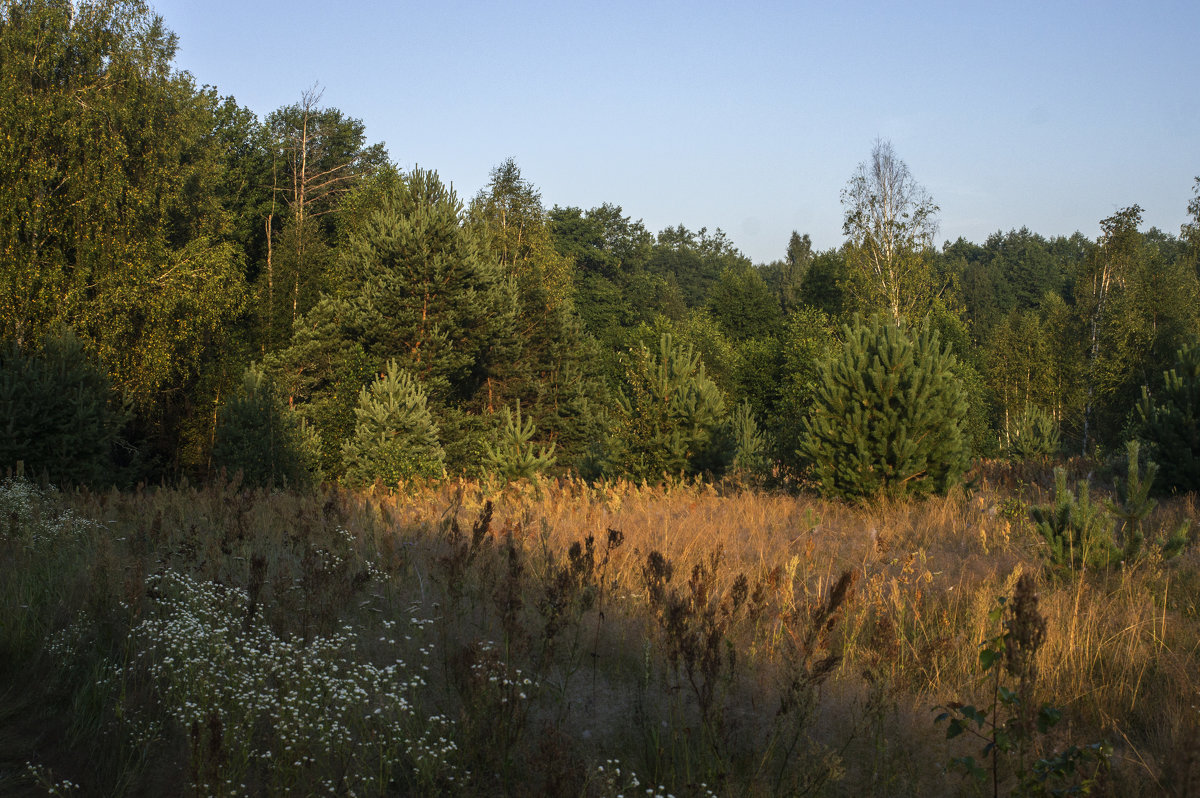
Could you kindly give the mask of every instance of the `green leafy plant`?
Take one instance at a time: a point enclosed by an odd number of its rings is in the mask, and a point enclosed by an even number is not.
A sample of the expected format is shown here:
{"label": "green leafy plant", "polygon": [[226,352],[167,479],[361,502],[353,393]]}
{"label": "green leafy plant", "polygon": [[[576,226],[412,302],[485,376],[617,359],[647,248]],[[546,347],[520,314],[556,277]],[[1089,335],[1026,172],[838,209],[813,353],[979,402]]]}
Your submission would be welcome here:
{"label": "green leafy plant", "polygon": [[439,431],[427,407],[425,393],[420,384],[394,361],[390,361],[384,374],[370,386],[361,390],[356,414],[355,435],[343,445],[343,459],[346,465],[345,482],[350,485],[365,486],[380,480],[390,485],[415,476],[434,477],[443,473],[444,453],[438,439]]}
{"label": "green leafy plant", "polygon": [[980,759],[968,754],[950,759],[949,767],[964,773],[981,786],[990,784],[992,796],[1053,796],[1091,793],[1107,773],[1112,752],[1111,745],[1101,742],[1081,747],[1072,745],[1058,752],[1042,753],[1047,734],[1062,720],[1062,710],[1046,702],[1035,708],[1035,687],[1038,673],[1037,654],[1046,636],[1046,621],[1038,610],[1038,599],[1032,575],[1024,574],[1019,578],[1011,602],[1001,596],[989,614],[989,622],[1001,630],[980,645],[979,664],[988,688],[988,704],[980,706],[954,701],[936,709],[935,723],[946,723],[947,740],[967,735],[983,743]]}
{"label": "green leafy plant", "polygon": [[519,398],[514,413],[507,407],[502,409],[503,423],[495,433],[492,442],[486,446],[486,462],[488,469],[506,481],[532,478],[554,466],[556,460],[554,453],[556,447],[553,442],[547,447],[537,448],[533,440],[538,428],[532,418],[522,416],[521,406]]}
{"label": "green leafy plant", "polygon": [[814,405],[805,421],[799,453],[812,463],[814,473],[826,495],[858,499],[881,494],[894,497],[944,492],[960,480],[968,461],[968,447],[963,430],[967,401],[952,371],[955,360],[928,325],[915,332],[877,318],[846,328],[842,352],[822,365]]}
{"label": "green leafy plant", "polygon": [[241,471],[244,484],[258,486],[278,486],[307,487],[320,478],[320,440],[314,428],[282,402],[273,383],[258,365],[252,365],[244,371],[242,383],[232,397],[218,412],[213,449],[213,463],[231,472]]}

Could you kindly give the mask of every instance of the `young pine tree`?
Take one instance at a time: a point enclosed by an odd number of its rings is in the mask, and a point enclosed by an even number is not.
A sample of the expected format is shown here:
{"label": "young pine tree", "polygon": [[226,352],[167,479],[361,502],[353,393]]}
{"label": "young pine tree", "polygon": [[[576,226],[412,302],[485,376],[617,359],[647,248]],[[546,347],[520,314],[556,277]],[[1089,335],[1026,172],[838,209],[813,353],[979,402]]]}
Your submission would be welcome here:
{"label": "young pine tree", "polygon": [[1162,492],[1200,490],[1200,344],[1178,349],[1174,368],[1164,373],[1164,385],[1153,395],[1147,387],[1143,387],[1142,397],[1137,409],[1136,433],[1138,438],[1147,444],[1159,468],[1159,480],[1155,488]]}
{"label": "young pine tree", "polygon": [[723,470],[729,459],[727,442],[721,433],[726,414],[724,398],[720,390],[707,376],[699,355],[689,346],[677,345],[670,334],[664,332],[655,353],[644,347],[637,351],[627,374],[625,389],[621,394],[614,428],[610,435],[605,472],[614,475],[624,475],[636,480],[656,481],[661,479]]}
{"label": "young pine tree", "polygon": [[244,371],[242,383],[237,391],[218,412],[212,456],[214,465],[225,468],[228,473],[241,472],[243,483],[250,486],[303,488],[320,479],[320,440],[316,430],[294,411],[285,405],[274,384],[259,366],[253,364]]}
{"label": "young pine tree", "polygon": [[26,349],[11,341],[0,350],[0,468],[12,467],[21,460],[27,473],[37,476],[45,473],[51,480],[102,485],[113,481],[113,447],[126,417],[111,389],[107,371],[90,360],[79,340],[69,331],[46,336],[39,351]]}
{"label": "young pine tree", "polygon": [[380,480],[389,486],[415,476],[431,477],[442,475],[445,456],[438,438],[439,431],[428,410],[425,393],[420,384],[393,360],[389,362],[385,373],[369,387],[361,389],[356,415],[354,434],[343,446],[343,460],[346,466],[345,481],[348,485],[362,487]]}
{"label": "young pine tree", "polygon": [[846,328],[843,350],[821,366],[814,405],[804,421],[799,453],[810,461],[825,494],[845,498],[920,495],[932,492],[943,493],[960,479],[969,461],[963,426],[967,408],[963,392],[953,373],[954,360],[927,324],[915,332],[878,318]]}

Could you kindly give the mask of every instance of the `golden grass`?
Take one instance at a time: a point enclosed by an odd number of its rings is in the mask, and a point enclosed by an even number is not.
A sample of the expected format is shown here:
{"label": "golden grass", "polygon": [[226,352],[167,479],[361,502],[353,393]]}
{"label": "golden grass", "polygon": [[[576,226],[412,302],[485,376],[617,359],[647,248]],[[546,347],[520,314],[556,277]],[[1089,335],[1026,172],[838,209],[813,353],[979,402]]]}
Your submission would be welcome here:
{"label": "golden grass", "polygon": [[[699,763],[678,739],[630,738],[632,718],[655,716],[695,730],[706,718],[664,658],[671,634],[656,613],[643,572],[652,551],[676,566],[672,585],[683,591],[694,565],[722,553],[707,593],[715,603],[729,600],[741,574],[761,601],[731,611],[721,634],[741,657],[734,671],[711,671],[698,680],[720,680],[712,733],[726,735],[720,755],[732,762],[751,761],[742,749],[779,731],[775,713],[786,680],[827,654],[839,657],[831,677],[813,682],[815,706],[800,735],[811,766],[829,777],[819,788],[829,794],[957,794],[964,784],[938,775],[936,765],[969,749],[946,744],[928,709],[951,700],[983,699],[977,645],[997,632],[987,614],[1025,572],[1037,575],[1048,633],[1041,651],[1037,698],[1061,707],[1067,720],[1052,739],[1061,744],[1109,739],[1118,748],[1113,790],[1135,784],[1164,792],[1187,770],[1200,699],[1200,554],[1194,544],[1173,564],[1153,559],[1106,573],[1050,578],[1025,508],[1049,497],[1036,480],[1008,490],[996,479],[944,498],[852,506],[805,496],[698,485],[651,488],[623,482],[593,487],[572,479],[503,486],[464,482],[406,485],[395,491],[331,492],[316,496],[249,494],[222,488],[77,495],[68,499],[79,515],[101,521],[114,533],[89,542],[83,570],[64,582],[63,606],[125,606],[139,613],[147,574],[177,567],[223,584],[246,585],[254,553],[270,560],[263,600],[269,619],[286,634],[314,625],[339,623],[365,607],[423,607],[445,618],[445,690],[452,693],[454,658],[487,637],[523,653],[522,667],[563,688],[560,697],[519,720],[530,727],[505,742],[533,757],[530,740],[553,731],[557,757],[591,761],[614,750],[681,786]],[[602,605],[574,604],[572,635],[555,642],[554,661],[546,660],[544,605],[573,545],[593,536],[600,550],[611,528],[625,537],[603,570]],[[853,574],[854,589],[818,641],[804,627],[844,573]],[[494,514],[480,553],[454,560],[448,525],[456,518],[466,538],[489,501]],[[355,561],[335,578],[304,553],[337,535]],[[1197,518],[1196,498],[1165,500],[1149,522],[1152,531]],[[752,794],[769,794],[779,785],[765,765],[728,776]],[[390,580],[363,593],[352,572],[369,560],[389,572]],[[505,570],[506,547],[522,552],[520,574]],[[517,609],[501,610],[498,596],[506,589],[519,591]]]}

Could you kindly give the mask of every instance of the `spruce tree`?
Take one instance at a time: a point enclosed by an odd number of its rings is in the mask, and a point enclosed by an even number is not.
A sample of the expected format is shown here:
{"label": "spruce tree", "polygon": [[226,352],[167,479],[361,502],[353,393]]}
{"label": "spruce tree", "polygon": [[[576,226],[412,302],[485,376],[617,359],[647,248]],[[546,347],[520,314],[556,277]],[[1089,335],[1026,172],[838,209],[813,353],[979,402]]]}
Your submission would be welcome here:
{"label": "spruce tree", "polygon": [[284,403],[273,382],[258,365],[253,364],[245,370],[240,388],[218,412],[212,456],[214,465],[231,473],[241,471],[243,484],[252,486],[305,488],[320,479],[320,439],[315,429]]}
{"label": "spruce tree", "polygon": [[845,329],[846,340],[841,352],[822,365],[813,407],[804,422],[799,453],[809,460],[825,494],[846,498],[917,495],[943,492],[959,481],[967,465],[969,453],[962,428],[967,409],[965,397],[953,373],[954,360],[927,323],[918,331],[910,331],[878,318]]}
{"label": "spruce tree", "polygon": [[346,465],[345,483],[352,486],[367,486],[378,480],[389,486],[416,476],[428,477],[439,476],[443,471],[445,456],[438,439],[439,431],[430,414],[424,391],[419,383],[394,360],[388,363],[386,370],[374,383],[360,392],[354,434],[343,446],[343,459]]}

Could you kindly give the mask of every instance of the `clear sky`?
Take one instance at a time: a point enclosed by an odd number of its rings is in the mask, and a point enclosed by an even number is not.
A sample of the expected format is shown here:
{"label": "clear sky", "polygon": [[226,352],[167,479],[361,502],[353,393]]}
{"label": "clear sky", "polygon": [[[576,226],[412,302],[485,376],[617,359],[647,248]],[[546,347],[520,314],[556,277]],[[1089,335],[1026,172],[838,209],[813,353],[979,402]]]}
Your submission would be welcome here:
{"label": "clear sky", "polygon": [[1145,208],[1145,223],[1178,235],[1200,166],[1200,2],[1019,1],[714,3],[606,2],[255,2],[251,0],[151,0],[180,41],[176,65],[261,115],[298,100],[303,90],[319,82],[325,104],[364,121],[370,141],[383,141],[399,166],[435,168],[467,200],[487,183],[490,169],[511,155],[548,206],[618,204],[654,232],[672,224],[722,229],[757,263],[781,258],[792,229],[811,235],[818,250],[842,243],[840,191],[878,138],[886,138],[940,207],[941,239],[983,240],[992,232],[1024,226],[1046,235],[1099,232],[1099,220],[1134,202]]}

